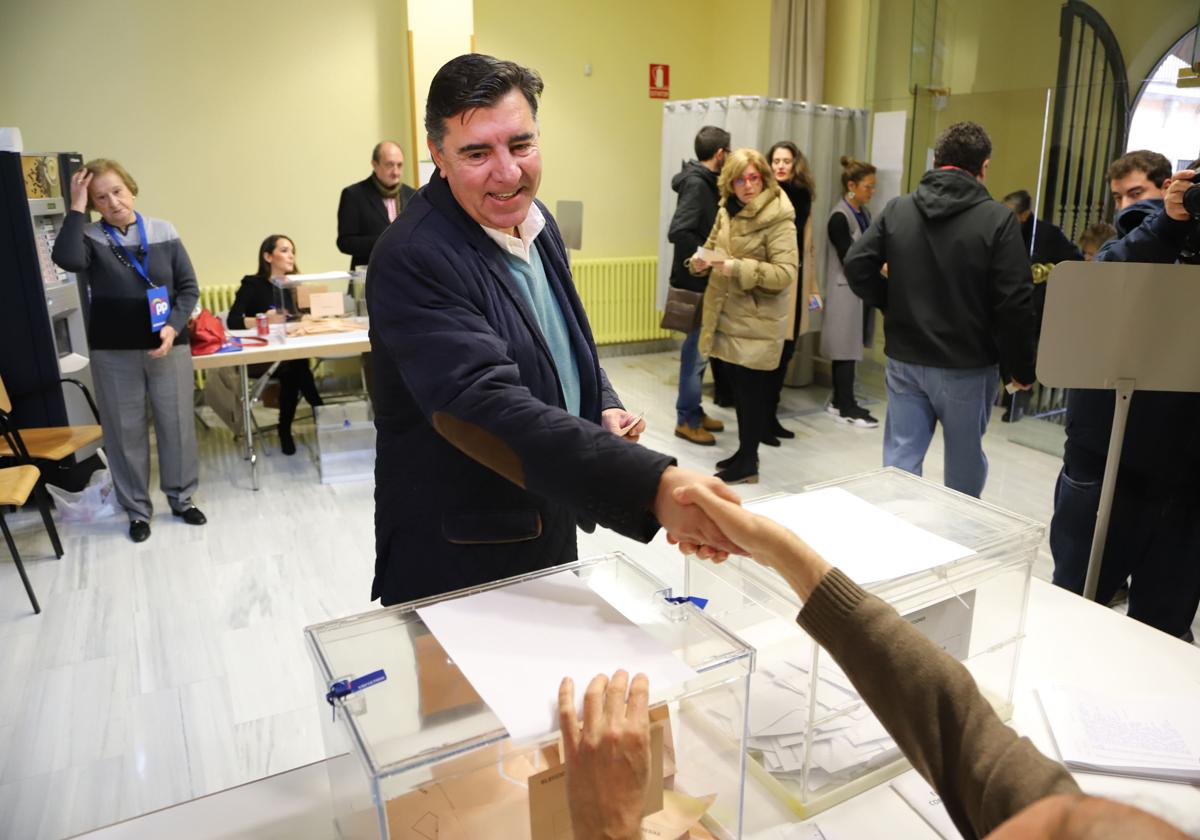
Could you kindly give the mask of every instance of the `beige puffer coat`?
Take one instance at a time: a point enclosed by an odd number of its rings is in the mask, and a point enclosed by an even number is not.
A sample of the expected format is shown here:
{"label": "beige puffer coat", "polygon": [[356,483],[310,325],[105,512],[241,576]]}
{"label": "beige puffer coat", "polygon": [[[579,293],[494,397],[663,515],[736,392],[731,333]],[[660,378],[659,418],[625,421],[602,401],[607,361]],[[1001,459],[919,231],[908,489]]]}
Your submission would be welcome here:
{"label": "beige puffer coat", "polygon": [[718,270],[711,271],[704,299],[699,348],[702,353],[745,367],[758,370],[773,370],[778,366],[792,309],[791,297],[797,277],[798,257],[794,210],[788,198],[773,181],[731,219],[722,200],[718,215],[705,247],[729,255],[729,276]]}

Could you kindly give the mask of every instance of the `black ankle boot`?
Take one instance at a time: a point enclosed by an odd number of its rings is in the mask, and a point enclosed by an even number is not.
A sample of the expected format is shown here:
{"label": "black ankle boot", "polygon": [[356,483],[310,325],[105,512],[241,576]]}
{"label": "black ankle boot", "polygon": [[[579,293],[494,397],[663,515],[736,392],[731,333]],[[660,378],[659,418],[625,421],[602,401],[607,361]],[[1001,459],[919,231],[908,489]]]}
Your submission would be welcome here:
{"label": "black ankle boot", "polygon": [[290,427],[286,428],[281,426],[278,430],[281,450],[284,454],[289,456],[294,455],[297,451]]}
{"label": "black ankle boot", "polygon": [[745,458],[735,461],[716,473],[716,477],[730,485],[743,483],[754,484],[758,483],[758,467],[755,459]]}

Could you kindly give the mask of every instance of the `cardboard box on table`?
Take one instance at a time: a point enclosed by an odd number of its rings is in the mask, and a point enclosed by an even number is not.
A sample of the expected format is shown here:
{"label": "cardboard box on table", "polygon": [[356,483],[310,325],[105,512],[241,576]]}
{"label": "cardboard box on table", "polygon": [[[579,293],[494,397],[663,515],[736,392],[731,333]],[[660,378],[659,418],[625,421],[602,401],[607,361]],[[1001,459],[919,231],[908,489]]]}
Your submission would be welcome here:
{"label": "cardboard box on table", "polygon": [[[753,651],[693,605],[668,602],[671,592],[662,582],[617,553],[475,588],[309,627],[305,632],[322,698],[335,681],[385,669],[387,680],[334,702],[323,723],[336,827],[341,840],[485,840],[570,840],[557,730],[516,744],[426,627],[416,609],[452,599],[568,571],[670,650],[698,674],[653,708],[658,773],[647,804],[646,837],[740,838],[745,761],[744,722]],[[713,719],[729,722],[728,730],[712,726]],[[547,709],[557,699],[546,697]],[[506,640],[495,639],[499,651]]]}
{"label": "cardboard box on table", "polygon": [[[691,594],[710,599],[705,613],[757,648],[756,671],[752,680],[748,732],[747,831],[755,830],[754,813],[787,812],[806,818],[905,771],[909,766],[832,659],[795,622],[802,604],[780,576],[748,559],[732,557],[720,566],[692,559],[689,571]],[[1003,720],[1011,718],[1014,681],[1024,626],[1031,570],[1045,528],[1041,524],[899,470],[884,469],[814,486],[808,490],[836,487],[927,531],[975,551],[968,557],[913,574],[869,584],[863,587],[888,603],[964,664]]]}

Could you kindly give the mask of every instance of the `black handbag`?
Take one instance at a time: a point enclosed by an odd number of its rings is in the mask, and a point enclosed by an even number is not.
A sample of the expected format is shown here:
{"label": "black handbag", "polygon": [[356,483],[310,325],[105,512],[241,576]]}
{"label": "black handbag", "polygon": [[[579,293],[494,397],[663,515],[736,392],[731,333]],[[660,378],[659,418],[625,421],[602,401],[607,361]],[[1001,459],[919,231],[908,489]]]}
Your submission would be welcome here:
{"label": "black handbag", "polygon": [[660,327],[664,329],[677,331],[685,333],[691,333],[700,327],[702,320],[704,293],[670,286]]}

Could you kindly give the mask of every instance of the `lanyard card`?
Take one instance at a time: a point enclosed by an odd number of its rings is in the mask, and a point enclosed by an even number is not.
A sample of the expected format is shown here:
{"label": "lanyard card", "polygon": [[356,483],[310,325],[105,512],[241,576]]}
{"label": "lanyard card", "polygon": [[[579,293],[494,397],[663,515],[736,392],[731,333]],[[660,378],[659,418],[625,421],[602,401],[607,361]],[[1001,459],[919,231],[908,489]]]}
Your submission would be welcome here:
{"label": "lanyard card", "polygon": [[152,332],[159,332],[167,323],[171,309],[167,290],[165,286],[147,288],[147,294]]}

